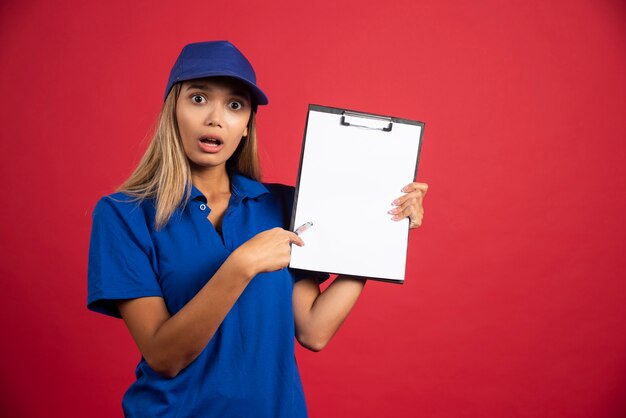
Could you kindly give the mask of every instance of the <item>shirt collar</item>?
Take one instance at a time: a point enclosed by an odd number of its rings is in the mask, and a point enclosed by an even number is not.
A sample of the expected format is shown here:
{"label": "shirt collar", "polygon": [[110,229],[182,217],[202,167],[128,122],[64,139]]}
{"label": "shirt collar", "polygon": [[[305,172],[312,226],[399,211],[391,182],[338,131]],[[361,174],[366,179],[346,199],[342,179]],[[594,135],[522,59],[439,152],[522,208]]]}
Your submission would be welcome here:
{"label": "shirt collar", "polygon": [[260,182],[247,177],[235,171],[231,171],[230,173],[231,186],[231,190],[234,195],[242,198],[246,197],[251,198],[255,198],[269,193],[268,189]]}
{"label": "shirt collar", "polygon": [[[255,180],[249,178],[235,171],[229,171],[229,175],[231,184],[231,190],[234,196],[240,198],[255,198],[263,195],[269,193],[268,189],[261,183]],[[190,200],[194,200],[198,198],[205,198],[201,191],[193,185],[192,186]]]}

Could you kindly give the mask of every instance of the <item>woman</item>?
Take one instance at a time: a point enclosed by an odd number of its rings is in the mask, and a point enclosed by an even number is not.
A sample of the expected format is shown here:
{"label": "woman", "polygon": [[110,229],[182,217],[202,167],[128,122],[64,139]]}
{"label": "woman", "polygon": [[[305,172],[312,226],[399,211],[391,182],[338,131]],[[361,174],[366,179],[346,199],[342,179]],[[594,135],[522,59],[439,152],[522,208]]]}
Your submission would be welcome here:
{"label": "woman", "polygon": [[[254,70],[245,57],[230,43],[223,41],[191,44],[184,47],[171,72],[156,133],[139,166],[116,194],[102,198],[94,210],[89,260],[89,309],[123,319],[143,356],[136,370],[137,379],[124,396],[123,407],[126,417],[306,417],[305,401],[294,355],[294,337],[308,349],[319,351],[329,342],[362,292],[365,280],[339,277],[321,294],[317,275],[305,272],[295,273],[288,269],[291,245],[304,245],[296,234],[287,230],[293,202],[293,187],[260,183],[255,134],[256,106],[267,104],[267,97],[257,86]],[[396,221],[410,216],[412,228],[420,225],[423,213],[422,200],[428,186],[414,182],[406,187],[393,212]]]}

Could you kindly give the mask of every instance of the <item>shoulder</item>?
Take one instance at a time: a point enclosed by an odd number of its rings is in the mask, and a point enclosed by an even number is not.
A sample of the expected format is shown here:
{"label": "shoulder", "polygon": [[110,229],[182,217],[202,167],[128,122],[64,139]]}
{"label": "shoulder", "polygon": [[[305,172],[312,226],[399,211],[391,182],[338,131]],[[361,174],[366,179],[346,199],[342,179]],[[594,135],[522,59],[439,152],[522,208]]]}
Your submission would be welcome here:
{"label": "shoulder", "polygon": [[279,196],[293,197],[295,190],[293,186],[277,183],[262,183],[268,190],[271,194]]}
{"label": "shoulder", "polygon": [[276,183],[263,183],[263,184],[269,192],[270,200],[278,202],[289,211],[290,211],[294,201],[295,192],[295,188],[292,186]]}
{"label": "shoulder", "polygon": [[253,201],[256,201],[255,208],[256,212],[268,219],[274,219],[278,225],[284,228],[288,228],[289,226],[294,200],[294,188],[283,184],[273,183],[262,183],[265,192]]}
{"label": "shoulder", "polygon": [[140,226],[148,227],[154,219],[155,208],[153,199],[142,199],[119,192],[104,196],[98,201],[94,209],[92,217],[94,222],[106,224],[117,223],[121,223],[135,227]]}
{"label": "shoulder", "polygon": [[95,207],[94,211],[99,211],[114,210],[124,212],[131,212],[145,209],[153,204],[152,199],[143,199],[120,192],[115,193],[103,196],[99,199]]}

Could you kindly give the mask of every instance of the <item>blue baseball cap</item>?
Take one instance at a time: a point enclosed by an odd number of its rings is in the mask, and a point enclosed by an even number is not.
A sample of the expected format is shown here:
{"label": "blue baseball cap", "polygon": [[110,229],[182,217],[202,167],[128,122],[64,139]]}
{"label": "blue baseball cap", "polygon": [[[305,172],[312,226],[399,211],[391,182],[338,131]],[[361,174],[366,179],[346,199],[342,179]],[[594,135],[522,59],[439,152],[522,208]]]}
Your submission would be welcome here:
{"label": "blue baseball cap", "polygon": [[200,78],[220,76],[232,77],[239,80],[249,87],[253,101],[254,109],[258,105],[268,105],[268,98],[256,84],[256,77],[253,67],[243,54],[232,44],[227,41],[210,41],[208,42],[192,43],[185,46],[178,57],[171,71],[163,100],[166,99],[173,85],[178,82]]}

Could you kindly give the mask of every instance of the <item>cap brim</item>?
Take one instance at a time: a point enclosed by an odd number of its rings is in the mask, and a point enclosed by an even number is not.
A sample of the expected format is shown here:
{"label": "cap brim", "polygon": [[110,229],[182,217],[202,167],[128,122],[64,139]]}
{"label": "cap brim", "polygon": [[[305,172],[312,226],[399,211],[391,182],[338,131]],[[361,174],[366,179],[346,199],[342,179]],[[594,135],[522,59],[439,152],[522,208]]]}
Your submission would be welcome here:
{"label": "cap brim", "polygon": [[[228,77],[236,79],[244,83],[249,89],[255,104],[258,105],[267,105],[269,102],[268,98],[263,91],[259,88],[251,81],[239,75],[225,71],[214,71],[212,72],[204,72],[189,74],[175,80],[175,82],[180,82],[209,77]],[[173,82],[166,93],[166,98],[168,93],[174,83]]]}

